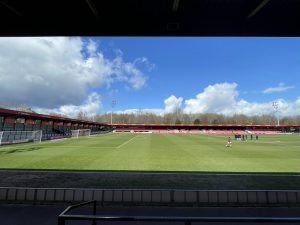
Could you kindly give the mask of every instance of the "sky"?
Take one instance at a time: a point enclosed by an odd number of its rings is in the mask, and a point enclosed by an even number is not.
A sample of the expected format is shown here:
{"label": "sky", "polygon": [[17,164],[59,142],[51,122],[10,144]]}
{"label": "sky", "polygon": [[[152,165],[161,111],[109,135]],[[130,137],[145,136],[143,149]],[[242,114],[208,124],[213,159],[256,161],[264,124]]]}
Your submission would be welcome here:
{"label": "sky", "polygon": [[[275,113],[272,103],[277,102],[279,107],[276,113],[281,116],[292,116],[300,114],[300,38],[234,37],[0,37],[0,106],[12,106],[27,105],[39,113],[48,113],[53,112],[63,114],[69,117],[76,117],[79,111],[83,111],[91,116],[112,111],[122,113],[152,112],[161,115],[180,109],[186,113],[219,113],[227,115],[239,114],[254,115],[271,114]],[[117,102],[113,109],[111,105],[113,99]]]}

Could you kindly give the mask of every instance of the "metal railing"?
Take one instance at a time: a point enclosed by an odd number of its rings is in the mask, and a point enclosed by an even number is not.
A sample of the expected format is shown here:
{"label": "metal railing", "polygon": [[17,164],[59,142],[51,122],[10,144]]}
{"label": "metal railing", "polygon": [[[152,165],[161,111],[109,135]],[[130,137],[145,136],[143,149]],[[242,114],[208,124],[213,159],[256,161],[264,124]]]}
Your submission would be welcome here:
{"label": "metal railing", "polygon": [[[96,221],[109,221],[126,222],[130,221],[147,222],[181,222],[185,225],[190,225],[194,222],[238,222],[242,223],[246,222],[265,223],[263,224],[270,223],[275,223],[273,222],[279,223],[300,224],[300,217],[202,217],[166,216],[122,216],[100,215],[96,215],[97,211],[97,201],[93,200],[94,201],[90,201],[74,205],[67,207],[58,217],[58,225],[65,225],[67,221],[76,221],[81,220],[88,221],[92,221],[92,225],[96,225]],[[71,214],[67,214],[70,210],[84,206],[88,205],[93,204],[93,215]]]}
{"label": "metal railing", "polygon": [[67,215],[67,214],[70,210],[84,206],[91,204],[93,204],[93,217],[96,217],[96,209],[97,201],[93,200],[91,201],[89,201],[82,203],[74,205],[72,205],[66,208],[58,217],[58,225],[65,225],[65,222],[68,220],[92,220],[92,225],[96,225],[96,218],[90,218],[89,219],[90,215]]}

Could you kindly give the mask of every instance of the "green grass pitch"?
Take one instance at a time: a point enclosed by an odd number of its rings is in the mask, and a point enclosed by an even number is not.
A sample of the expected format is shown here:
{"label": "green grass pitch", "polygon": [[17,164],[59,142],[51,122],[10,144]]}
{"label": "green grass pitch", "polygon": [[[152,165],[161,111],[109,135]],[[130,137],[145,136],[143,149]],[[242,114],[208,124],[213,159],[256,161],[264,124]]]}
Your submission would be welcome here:
{"label": "green grass pitch", "polygon": [[4,146],[0,146],[0,168],[35,169],[54,169],[77,170],[132,170],[155,171],[209,171],[214,172],[218,171],[223,172],[300,172],[300,135],[260,135],[258,141],[254,140],[249,140],[248,134],[248,141],[241,142],[233,140],[232,148],[225,147],[228,136],[221,135],[187,134],[132,134],[128,133],[118,134],[111,133],[88,137],[83,137],[76,139],[68,139],[56,141],[48,141],[40,143],[32,143]]}

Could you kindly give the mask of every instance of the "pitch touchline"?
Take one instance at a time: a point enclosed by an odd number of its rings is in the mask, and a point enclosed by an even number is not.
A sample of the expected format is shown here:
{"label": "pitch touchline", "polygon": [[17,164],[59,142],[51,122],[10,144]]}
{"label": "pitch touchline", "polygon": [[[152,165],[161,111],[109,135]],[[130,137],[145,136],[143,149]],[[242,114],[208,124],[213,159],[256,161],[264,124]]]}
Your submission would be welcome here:
{"label": "pitch touchline", "polygon": [[137,134],[136,136],[135,136],[127,141],[116,147],[117,148],[123,147],[122,146],[127,144],[128,143],[138,136]]}
{"label": "pitch touchline", "polygon": [[74,173],[81,174],[107,174],[111,173],[120,174],[136,174],[141,175],[139,174],[148,175],[181,175],[202,176],[244,176],[249,177],[253,176],[262,177],[300,177],[300,174],[259,174],[251,173],[247,174],[243,173],[200,173],[178,172],[165,172],[157,171],[159,172],[141,171],[95,171],[81,170],[83,171],[75,170],[33,170],[27,169],[29,170],[15,169],[0,169],[0,172],[20,172],[22,171],[34,173],[38,173],[42,172],[47,173],[65,173],[70,174]]}

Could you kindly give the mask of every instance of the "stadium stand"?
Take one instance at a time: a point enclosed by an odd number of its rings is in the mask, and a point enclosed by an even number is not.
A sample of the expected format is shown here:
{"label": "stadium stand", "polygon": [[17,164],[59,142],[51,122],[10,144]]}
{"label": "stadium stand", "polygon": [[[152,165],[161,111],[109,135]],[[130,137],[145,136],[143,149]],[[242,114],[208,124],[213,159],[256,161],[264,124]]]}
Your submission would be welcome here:
{"label": "stadium stand", "polygon": [[266,124],[262,125],[228,124],[106,124],[95,122],[78,120],[74,119],[24,112],[0,108],[0,131],[4,131],[2,137],[2,144],[7,144],[25,141],[38,139],[37,137],[33,138],[33,131],[42,131],[42,136],[41,140],[48,140],[65,138],[73,136],[71,130],[91,129],[91,136],[100,133],[113,131],[116,132],[144,133],[151,133],[194,134],[204,133],[205,134],[242,134],[246,133],[259,134],[272,134],[289,132],[293,131],[299,133],[300,129],[299,125],[270,125]]}
{"label": "stadium stand", "polygon": [[265,125],[267,124],[259,125],[246,125],[224,124],[196,124],[198,125],[192,124],[113,124],[113,127],[115,127],[114,132],[135,133],[166,133],[177,134],[175,133],[183,134],[187,133],[192,134],[200,134],[198,133],[207,134],[242,134],[246,133],[259,134],[271,134],[284,133],[294,131],[299,131],[299,125],[296,124],[292,125],[279,125],[281,126],[273,125]]}
{"label": "stadium stand", "polygon": [[281,133],[281,131],[275,130],[250,130],[251,133],[256,134],[272,134]]}
{"label": "stadium stand", "polygon": [[96,134],[104,132],[111,132],[110,126],[106,124],[99,123],[95,122],[78,120],[67,118],[51,116],[43,115],[41,114],[24,112],[0,108],[0,131],[4,131],[2,137],[0,144],[7,144],[23,142],[29,141],[33,141],[39,139],[36,134],[36,131],[42,131],[38,134],[42,134],[41,140],[47,140],[58,139],[62,138],[71,137],[71,130],[81,129],[82,128],[91,129],[91,134]]}
{"label": "stadium stand", "polygon": [[148,132],[157,133],[174,133],[183,134],[187,133],[194,134],[204,133],[209,134],[242,134],[246,133],[259,134],[271,134],[291,132],[291,131],[296,132],[300,132],[300,127],[298,124],[290,125],[279,125],[265,124],[261,125],[229,124],[114,124],[114,132],[128,132],[139,133],[144,132],[144,133]]}

